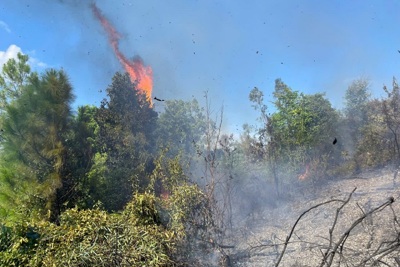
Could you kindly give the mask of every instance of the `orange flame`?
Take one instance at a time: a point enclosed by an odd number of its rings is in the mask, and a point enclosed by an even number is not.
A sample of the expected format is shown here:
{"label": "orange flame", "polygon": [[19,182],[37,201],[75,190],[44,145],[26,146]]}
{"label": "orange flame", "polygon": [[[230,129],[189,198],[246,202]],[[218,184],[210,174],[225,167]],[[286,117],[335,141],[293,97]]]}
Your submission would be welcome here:
{"label": "orange flame", "polygon": [[136,83],[138,90],[145,94],[148,100],[151,101],[151,97],[153,84],[152,73],[152,68],[149,66],[145,67],[141,58],[137,56],[132,60],[127,59],[122,53],[119,49],[119,41],[121,36],[105,17],[93,2],[91,6],[94,14],[108,34],[109,41],[112,47],[117,58],[126,71],[129,75],[132,82]]}
{"label": "orange flame", "polygon": [[307,164],[306,167],[306,169],[304,173],[298,176],[298,180],[306,180],[304,179],[308,178],[309,174],[309,164]]}

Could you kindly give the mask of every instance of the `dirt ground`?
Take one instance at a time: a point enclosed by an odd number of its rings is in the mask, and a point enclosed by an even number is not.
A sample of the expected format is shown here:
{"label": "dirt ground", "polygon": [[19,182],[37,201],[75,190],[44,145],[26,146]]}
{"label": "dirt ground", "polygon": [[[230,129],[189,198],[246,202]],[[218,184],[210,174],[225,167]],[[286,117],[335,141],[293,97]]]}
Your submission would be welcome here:
{"label": "dirt ground", "polygon": [[[378,171],[372,171],[353,177],[328,182],[322,186],[310,188],[308,192],[300,190],[288,200],[280,202],[275,208],[268,206],[257,214],[244,219],[240,226],[235,228],[232,234],[232,239],[227,241],[234,245],[234,248],[223,250],[229,255],[230,265],[240,267],[274,266],[284,247],[285,242],[299,216],[310,208],[320,203],[331,201],[304,214],[294,229],[279,266],[327,266],[322,264],[323,255],[329,249],[336,252],[331,266],[400,266],[400,225],[396,218],[400,215],[400,179],[394,184],[392,171],[386,168]],[[395,199],[393,203],[381,209],[374,211],[380,205],[391,202],[391,197]]]}

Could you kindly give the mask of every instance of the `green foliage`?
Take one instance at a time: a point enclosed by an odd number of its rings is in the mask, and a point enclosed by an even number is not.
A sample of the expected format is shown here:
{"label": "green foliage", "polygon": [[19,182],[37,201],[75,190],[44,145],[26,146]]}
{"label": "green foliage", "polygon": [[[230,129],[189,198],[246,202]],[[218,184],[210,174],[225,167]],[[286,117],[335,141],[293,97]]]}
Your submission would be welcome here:
{"label": "green foliage", "polygon": [[[97,122],[107,118],[115,120],[111,123],[120,124],[122,129],[134,134],[148,134],[145,138],[145,145],[149,145],[152,140],[157,120],[157,113],[152,109],[151,104],[147,99],[145,95],[136,90],[136,85],[131,82],[128,74],[116,73],[112,80],[112,84],[108,87],[107,92],[109,100],[103,100],[100,112],[97,117]],[[102,117],[103,114],[105,118]]]}
{"label": "green foliage", "polygon": [[[197,256],[193,252],[193,239],[205,238],[208,232],[206,228],[212,226],[212,219],[209,212],[207,199],[197,186],[188,184],[182,180],[182,168],[178,165],[179,159],[166,159],[162,154],[159,158],[154,176],[161,174],[172,174],[167,186],[170,191],[169,197],[159,198],[153,193],[137,193],[121,212],[111,214],[97,208],[82,210],[75,208],[64,211],[61,215],[57,224],[46,221],[23,221],[15,223],[10,227],[2,227],[0,234],[1,245],[0,254],[0,265],[7,266],[172,266],[191,261]],[[165,176],[164,181],[170,178]]]}
{"label": "green foliage", "polygon": [[36,76],[36,73],[31,73],[30,67],[27,62],[28,62],[29,58],[27,55],[23,55],[22,53],[17,53],[17,60],[13,59],[9,59],[2,67],[2,72],[0,75],[0,89],[1,87],[0,96],[0,109],[5,109],[5,107],[13,101],[21,96],[23,88],[28,82],[28,81]]}
{"label": "green foliage", "polygon": [[15,162],[5,162],[6,164],[0,167],[0,218],[7,222],[15,222],[20,220],[23,218],[37,218],[42,216],[45,212],[39,208],[45,206],[45,200],[37,191],[40,185],[33,175],[31,175],[31,170],[22,164]]}
{"label": "green foliage", "polygon": [[101,190],[98,186],[103,183],[95,184],[97,178],[93,179],[93,173],[92,168],[96,169],[99,164],[97,154],[100,154],[99,150],[96,146],[96,140],[98,135],[99,127],[95,119],[98,108],[93,106],[80,106],[77,113],[70,122],[70,130],[64,134],[67,157],[66,167],[70,173],[70,183],[75,187],[64,206],[71,208],[77,205],[83,208],[91,208],[100,198],[93,198],[94,191],[90,191],[94,188]]}
{"label": "green foliage", "polygon": [[[210,206],[210,200],[206,194],[196,185],[191,183],[185,174],[181,164],[182,161],[179,156],[172,158],[168,157],[168,150],[163,150],[154,161],[154,170],[150,177],[149,191],[154,193],[160,201],[156,201],[147,194],[146,202],[152,204],[147,206],[157,206],[157,213],[146,211],[139,207],[139,210],[149,222],[156,221],[169,228],[180,241],[177,244],[177,249],[173,256],[177,261],[195,264],[200,252],[199,247],[205,248],[210,246],[209,240],[214,235],[217,228],[214,223],[214,218]],[[135,205],[141,207],[141,202]]]}
{"label": "green foliage", "polygon": [[[233,136],[221,133],[222,113],[215,121],[208,101],[204,111],[195,100],[186,102],[179,100],[165,101],[165,108],[159,117],[146,97],[138,91],[127,74],[116,73],[107,91],[108,96],[99,107],[81,106],[73,117],[69,106],[73,100],[72,88],[65,73],[51,69],[40,76],[30,72],[27,56],[19,54],[18,60],[9,60],[0,76],[0,119],[1,127],[0,150],[0,266],[152,266],[195,265],[199,250],[204,253],[214,245],[223,243],[223,230],[232,218],[232,194],[239,187],[253,188],[248,173],[256,173],[260,177],[272,177],[278,194],[304,172],[308,180],[314,181],[328,175],[342,175],[361,168],[383,165],[400,156],[399,134],[400,130],[400,88],[393,79],[393,90],[384,89],[388,97],[381,100],[370,100],[368,85],[364,80],[355,81],[346,92],[346,105],[342,118],[322,93],[309,95],[293,90],[279,79],[275,81],[273,97],[273,112],[268,111],[263,92],[254,87],[249,96],[254,108],[260,112],[260,127],[255,130],[247,124],[239,142],[235,142]],[[201,163],[203,175],[197,186],[183,171],[189,168],[183,163]],[[339,144],[331,145],[336,136]],[[351,147],[352,151],[344,151],[345,147]]]}
{"label": "green foliage", "polygon": [[400,132],[400,90],[395,79],[393,79],[392,89],[390,91],[385,85],[384,90],[387,97],[380,100],[370,100],[365,108],[367,117],[367,121],[362,129],[357,148],[354,158],[356,164],[355,171],[359,171],[364,168],[369,168],[383,166],[391,163],[398,167],[400,154],[399,136]]}
{"label": "green foliage", "polygon": [[371,94],[369,89],[369,85],[368,81],[363,79],[359,79],[352,82],[346,91],[345,96],[345,106],[344,110],[346,118],[352,123],[356,131],[360,131],[362,127],[367,121],[367,113],[368,103],[370,100],[370,96]]}
{"label": "green foliage", "polygon": [[4,251],[9,249],[11,247],[12,243],[12,232],[10,228],[4,225],[1,225],[0,228],[0,251]]}
{"label": "green foliage", "polygon": [[346,104],[340,128],[341,133],[340,140],[342,140],[342,165],[337,168],[341,172],[346,171],[348,173],[360,172],[365,169],[385,166],[390,163],[398,167],[400,155],[399,135],[400,131],[399,109],[400,110],[400,92],[399,87],[395,78],[393,78],[391,90],[384,86],[385,97],[381,99],[371,99],[370,95],[368,82],[364,80],[357,80],[352,83],[347,90],[345,98]]}
{"label": "green foliage", "polygon": [[[157,120],[157,114],[152,108],[145,96],[135,89],[135,85],[130,80],[128,74],[124,74],[117,73],[113,78],[112,85],[107,89],[109,100],[104,100],[101,106],[97,111],[95,116],[95,120],[97,124],[95,143],[94,147],[96,152],[107,157],[105,162],[101,168],[98,161],[89,172],[91,181],[102,180],[103,192],[98,192],[96,200],[100,200],[107,210],[121,210],[130,199],[133,193],[139,191],[143,191],[149,182],[144,178],[151,170],[152,153],[155,147],[154,133]],[[96,172],[102,174],[102,177],[93,177]],[[95,170],[100,167],[102,171]],[[105,171],[108,175],[104,175]]]}
{"label": "green foliage", "polygon": [[313,148],[319,147],[324,144],[329,144],[335,132],[335,126],[338,116],[328,100],[324,96],[323,94],[305,95],[292,90],[279,80],[277,79],[274,94],[277,111],[271,117],[271,126],[276,139],[279,143],[280,148],[287,153],[302,146],[309,154]]}
{"label": "green foliage", "polygon": [[151,175],[149,177],[150,179],[148,187],[148,190],[155,193],[158,196],[163,197],[167,197],[171,192],[174,188],[184,183],[188,180],[186,176],[182,167],[181,159],[180,154],[172,158],[168,157],[167,156],[169,149],[164,149],[160,151],[158,156],[154,159],[153,164],[154,168]]}
{"label": "green foliage", "polygon": [[259,110],[260,110],[261,114],[261,116],[260,118],[262,123],[267,123],[268,116],[267,115],[267,105],[264,104],[264,96],[262,91],[261,91],[256,87],[254,87],[250,93],[249,96],[249,100],[255,104],[252,105],[254,109]]}
{"label": "green foliage", "polygon": [[140,224],[147,225],[156,224],[160,224],[159,212],[157,209],[157,203],[156,205],[157,199],[154,194],[146,193],[142,194],[136,194],[133,200],[128,203],[124,211],[126,213],[132,214],[137,221],[132,223],[136,223],[140,222]]}
{"label": "green foliage", "polygon": [[362,144],[359,143],[363,137],[363,133],[365,126],[369,123],[369,119],[368,115],[369,113],[370,93],[368,80],[360,79],[352,82],[346,91],[345,98],[344,116],[341,129],[340,140],[346,153],[355,160],[350,164],[354,166],[354,170],[360,169],[360,165],[361,163],[359,159],[360,152],[364,149]]}
{"label": "green foliage", "polygon": [[252,106],[261,111],[261,119],[262,125],[258,131],[258,137],[251,137],[249,130],[246,136],[246,140],[251,143],[247,147],[269,162],[269,168],[274,180],[278,195],[280,184],[286,181],[290,183],[293,178],[297,176],[296,173],[302,172],[307,169],[307,178],[318,179],[326,175],[327,167],[327,163],[332,152],[332,141],[336,134],[336,130],[338,119],[338,114],[331,106],[330,102],[322,94],[306,95],[293,90],[290,88],[279,79],[275,80],[274,100],[275,112],[267,115],[267,106],[263,104],[263,93],[256,88],[252,90],[249,96],[254,105]]}
{"label": "green foliage", "polygon": [[180,100],[171,100],[165,102],[165,108],[164,112],[160,114],[157,127],[158,146],[169,147],[169,153],[174,156],[183,151],[187,157],[194,155],[195,150],[195,146],[200,140],[205,128],[205,118],[202,110],[196,100],[188,101],[187,102]]}
{"label": "green foliage", "polygon": [[185,234],[190,237],[195,237],[201,234],[206,234],[207,232],[206,228],[212,228],[212,220],[208,205],[209,205],[207,198],[196,185],[184,184],[184,185],[176,187],[172,190],[168,204],[171,212],[171,228],[175,230],[178,233]]}
{"label": "green foliage", "polygon": [[393,148],[395,152],[397,164],[400,164],[400,104],[400,88],[395,78],[393,78],[392,85],[392,89],[390,92],[385,85],[384,89],[387,94],[387,99],[383,100],[382,105],[382,110],[384,117],[385,122],[391,136],[391,140]]}
{"label": "green foliage", "polygon": [[171,266],[171,260],[167,254],[173,249],[173,233],[155,224],[140,224],[135,213],[126,211],[122,214],[109,214],[98,209],[86,210],[71,209],[64,212],[60,218],[60,224],[56,225],[48,222],[39,222],[21,229],[22,225],[17,225],[12,229],[14,237],[10,238],[10,232],[0,238],[6,239],[9,245],[0,252],[0,265],[5,266]]}
{"label": "green foliage", "polygon": [[91,168],[87,174],[87,182],[83,185],[85,192],[84,201],[86,202],[86,206],[92,207],[96,203],[99,201],[102,203],[107,195],[107,181],[108,169],[106,164],[107,160],[107,154],[98,152],[94,156],[92,160],[92,164]]}
{"label": "green foliage", "polygon": [[[54,220],[58,215],[62,204],[69,196],[64,194],[69,191],[71,185],[64,183],[69,180],[69,174],[66,165],[67,157],[64,134],[68,132],[71,113],[70,105],[73,100],[72,88],[65,73],[61,71],[48,70],[41,77],[33,76],[14,97],[5,107],[0,119],[2,132],[1,148],[2,152],[0,162],[2,170],[0,179],[7,184],[0,188],[6,190],[0,192],[1,195],[8,195],[11,202],[21,203],[21,198],[28,194],[27,200],[22,202],[35,203],[34,207],[27,205],[21,205],[29,210],[33,208],[45,215],[49,209]],[[20,189],[32,187],[29,191],[21,192]],[[6,88],[1,91],[7,94]],[[15,170],[5,170],[10,167]],[[18,192],[13,195],[11,191]],[[13,184],[19,185],[14,188]]]}
{"label": "green foliage", "polygon": [[0,240],[3,242],[0,251],[0,266],[31,266],[29,263],[32,256],[34,255],[36,247],[37,247],[41,236],[27,221],[24,220],[10,226],[2,225],[2,230],[0,234]]}

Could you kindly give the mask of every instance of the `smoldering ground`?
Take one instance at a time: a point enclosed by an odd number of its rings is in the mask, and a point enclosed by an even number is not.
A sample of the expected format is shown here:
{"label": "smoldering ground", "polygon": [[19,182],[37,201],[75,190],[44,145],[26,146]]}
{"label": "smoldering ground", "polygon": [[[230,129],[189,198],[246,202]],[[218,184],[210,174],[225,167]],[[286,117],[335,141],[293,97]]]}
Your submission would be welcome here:
{"label": "smoldering ground", "polygon": [[278,198],[273,183],[270,182],[262,176],[258,176],[253,174],[247,179],[247,183],[237,188],[233,193],[233,198],[232,202],[234,207],[233,214],[235,225],[254,225],[259,221],[268,219],[263,217],[263,213],[265,210],[278,208]]}

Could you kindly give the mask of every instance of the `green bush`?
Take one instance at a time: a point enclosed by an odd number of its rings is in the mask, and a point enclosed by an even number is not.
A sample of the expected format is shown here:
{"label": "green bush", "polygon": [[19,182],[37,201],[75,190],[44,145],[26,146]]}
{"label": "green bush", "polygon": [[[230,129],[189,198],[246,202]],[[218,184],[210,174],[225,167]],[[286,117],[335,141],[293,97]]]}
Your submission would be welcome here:
{"label": "green bush", "polygon": [[35,223],[29,226],[15,225],[11,228],[3,228],[0,237],[1,242],[0,261],[0,266],[125,266],[171,266],[172,262],[168,255],[173,250],[175,234],[161,226],[154,223],[145,223],[133,212],[125,211],[119,214],[109,214],[104,211],[96,209],[92,210],[69,209],[62,214],[59,225],[44,221]]}
{"label": "green bush", "polygon": [[[187,182],[177,159],[166,159],[160,156],[156,162],[156,167],[150,179],[151,183],[145,193],[135,193],[122,211],[110,213],[100,208],[84,209],[74,208],[65,210],[56,222],[51,222],[46,218],[21,220],[0,228],[0,266],[27,266],[31,267],[76,266],[82,267],[97,266],[101,267],[116,266],[185,266],[196,261],[196,244],[207,238],[207,234],[213,226],[207,198],[198,187]],[[163,189],[164,194],[160,194],[153,188],[156,183]],[[198,240],[195,245],[192,240]]]}

